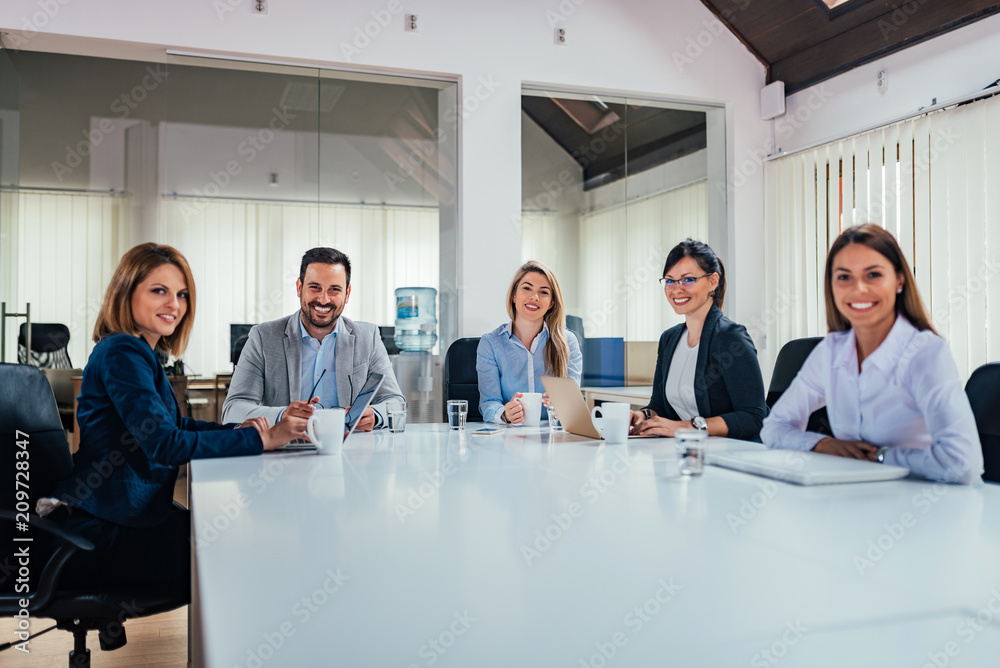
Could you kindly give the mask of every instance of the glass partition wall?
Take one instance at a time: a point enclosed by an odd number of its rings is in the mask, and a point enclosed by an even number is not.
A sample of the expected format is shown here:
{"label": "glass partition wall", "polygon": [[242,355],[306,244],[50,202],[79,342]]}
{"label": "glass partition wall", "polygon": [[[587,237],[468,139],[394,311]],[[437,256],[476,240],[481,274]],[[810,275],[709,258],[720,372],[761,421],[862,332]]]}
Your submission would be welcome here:
{"label": "glass partition wall", "polygon": [[158,63],[19,51],[10,58],[21,80],[20,185],[15,189],[18,253],[4,254],[4,273],[18,276],[13,298],[18,303],[32,301],[35,322],[63,322],[71,328],[70,356],[82,368],[93,345],[90,337],[106,284],[122,253],[137,242],[152,241],[174,245],[187,256],[198,285],[198,306],[192,342],[184,356],[187,372],[202,375],[230,371],[230,325],[259,323],[294,312],[298,307],[294,285],[303,251],[320,244],[342,249],[352,260],[352,294],[344,315],[384,326],[394,325],[396,287],[425,286],[439,289],[439,345],[443,351],[457,333],[457,257],[455,117],[457,86],[454,82],[175,56]]}
{"label": "glass partition wall", "polygon": [[611,96],[526,89],[522,91],[522,259],[536,259],[550,266],[560,280],[572,329],[584,335],[584,386],[650,385],[652,381],[659,337],[664,330],[682,321],[669,306],[659,282],[668,250],[687,237],[705,241],[726,261],[725,213],[725,132],[712,131],[721,109]]}

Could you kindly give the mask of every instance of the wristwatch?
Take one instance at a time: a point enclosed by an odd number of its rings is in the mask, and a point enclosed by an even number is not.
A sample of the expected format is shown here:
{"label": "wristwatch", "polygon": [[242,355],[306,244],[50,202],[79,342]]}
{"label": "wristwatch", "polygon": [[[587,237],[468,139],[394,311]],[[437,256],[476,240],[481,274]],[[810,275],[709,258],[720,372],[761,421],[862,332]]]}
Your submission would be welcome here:
{"label": "wristwatch", "polygon": [[694,428],[707,433],[708,430],[707,425],[707,420],[701,416],[697,416],[692,419],[692,425]]}
{"label": "wristwatch", "polygon": [[885,459],[885,455],[889,448],[886,446],[882,446],[877,450],[876,459],[877,463],[884,463]]}
{"label": "wristwatch", "polygon": [[651,409],[647,408],[642,408],[641,412],[643,416],[644,420],[648,420],[652,418],[653,416]]}

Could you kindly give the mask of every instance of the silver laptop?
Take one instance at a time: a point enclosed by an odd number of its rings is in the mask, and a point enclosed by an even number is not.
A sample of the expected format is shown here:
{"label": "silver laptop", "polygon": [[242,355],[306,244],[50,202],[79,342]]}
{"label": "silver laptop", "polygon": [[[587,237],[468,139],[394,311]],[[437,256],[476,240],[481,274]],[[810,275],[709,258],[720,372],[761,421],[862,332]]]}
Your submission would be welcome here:
{"label": "silver laptop", "polygon": [[813,485],[868,482],[891,480],[906,477],[910,472],[908,468],[885,465],[873,462],[819,453],[788,450],[767,450],[763,451],[750,451],[706,453],[706,462],[713,465],[802,485]]}
{"label": "silver laptop", "polygon": [[[577,435],[603,441],[603,437],[593,424],[591,414],[576,382],[572,379],[546,376],[542,376],[541,380],[549,396],[549,400],[554,407],[561,423],[567,432]],[[630,434],[628,438],[663,438],[657,435],[646,435]]]}
{"label": "silver laptop", "polygon": [[[371,373],[360,393],[354,400],[350,408],[345,415],[345,441],[355,430],[362,416],[374,397],[384,380],[384,374]],[[273,452],[290,451],[316,450],[315,444],[307,441],[295,441]]]}

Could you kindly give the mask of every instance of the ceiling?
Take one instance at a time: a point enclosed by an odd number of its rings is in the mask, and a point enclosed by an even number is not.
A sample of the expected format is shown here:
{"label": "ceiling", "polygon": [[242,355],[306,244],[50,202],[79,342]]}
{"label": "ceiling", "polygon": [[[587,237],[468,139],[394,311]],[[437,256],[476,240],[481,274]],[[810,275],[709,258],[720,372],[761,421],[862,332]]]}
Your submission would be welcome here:
{"label": "ceiling", "polygon": [[646,170],[695,152],[707,146],[706,113],[646,105],[602,100],[595,97],[591,100],[527,95],[522,95],[522,110],[580,165],[583,172],[584,190],[589,190]]}
{"label": "ceiling", "polygon": [[988,0],[848,0],[829,9],[827,0],[701,0],[728,27],[768,69],[767,82],[784,81],[787,95],[866,63],[999,12],[1000,2]]}

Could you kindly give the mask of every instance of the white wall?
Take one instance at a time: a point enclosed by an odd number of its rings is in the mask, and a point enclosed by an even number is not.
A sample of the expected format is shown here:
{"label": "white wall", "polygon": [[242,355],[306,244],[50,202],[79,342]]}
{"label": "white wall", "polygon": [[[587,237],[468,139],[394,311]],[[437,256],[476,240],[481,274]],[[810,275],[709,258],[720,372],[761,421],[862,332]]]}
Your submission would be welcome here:
{"label": "white wall", "polygon": [[[817,142],[838,137],[930,106],[935,97],[939,104],[979,90],[1000,78],[1000,15],[985,19],[865,65],[815,86],[793,94],[786,101],[786,115],[775,120],[775,144],[785,152]],[[876,73],[884,68],[888,74],[888,89],[882,94],[876,88]]]}
{"label": "white wall", "polygon": [[[463,229],[460,241],[461,335],[476,335],[494,327],[503,317],[503,292],[521,257],[520,231],[515,223],[521,207],[520,146],[520,92],[522,81],[726,103],[730,120],[726,148],[733,164],[767,146],[769,128],[758,119],[758,95],[764,79],[764,69],[698,0],[549,0],[510,0],[501,5],[450,0],[359,0],[349,3],[273,2],[266,17],[252,15],[250,0],[176,0],[168,6],[124,0],[57,0],[54,15],[48,17],[37,0],[6,0],[0,7],[0,28],[10,30],[18,48],[85,50],[101,56],[117,51],[136,58],[136,47],[92,43],[72,37],[94,38],[152,45],[142,55],[161,47],[362,66],[460,75],[465,113],[460,125]],[[756,169],[733,190],[729,216],[730,247],[740,250],[730,261],[733,288],[730,315],[741,321],[758,316],[763,308],[763,224],[762,172]],[[419,33],[403,32],[403,13],[419,14]],[[554,27],[567,29],[567,45],[554,46]]]}

